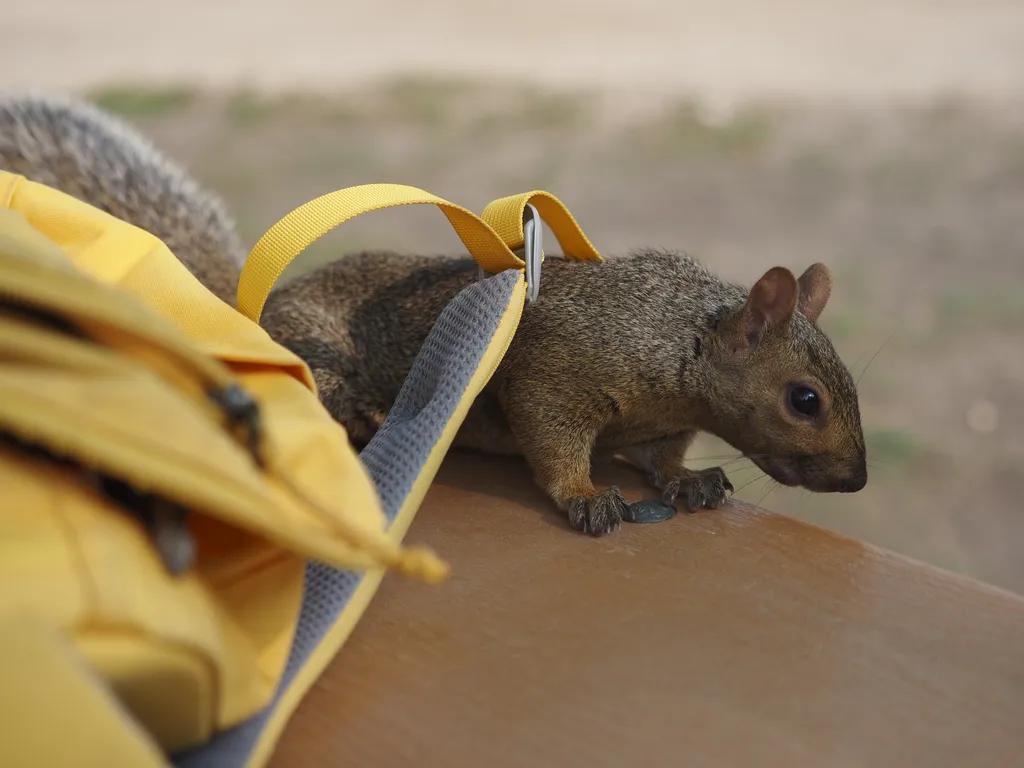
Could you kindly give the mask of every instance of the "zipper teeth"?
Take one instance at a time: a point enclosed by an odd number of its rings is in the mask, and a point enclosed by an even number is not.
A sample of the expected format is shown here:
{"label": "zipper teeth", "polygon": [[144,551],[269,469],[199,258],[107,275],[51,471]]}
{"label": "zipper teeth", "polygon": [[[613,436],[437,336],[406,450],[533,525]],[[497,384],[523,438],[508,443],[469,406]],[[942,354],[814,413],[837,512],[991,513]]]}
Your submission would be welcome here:
{"label": "zipper teeth", "polygon": [[[249,509],[269,506],[278,511],[278,505],[261,494],[255,494],[237,482],[231,474],[220,471],[216,462],[196,462],[192,456],[172,450],[168,452],[164,443],[138,446],[155,458],[154,446],[161,451],[160,457],[172,464],[182,476],[173,482],[133,465],[131,461],[111,460],[108,452],[90,445],[87,439],[80,439],[58,431],[42,429],[30,424],[5,421],[0,428],[28,444],[41,447],[59,460],[69,461],[81,471],[105,474],[119,479],[138,489],[183,504],[186,508],[202,510],[202,514],[275,541],[286,549],[297,550],[292,536],[281,537],[283,525],[254,523],[252,519],[229,511],[225,505],[210,503],[196,494],[182,494],[180,488],[196,487],[197,482],[212,481],[226,489]],[[401,549],[373,541],[374,534],[364,532],[360,526],[325,508],[305,493],[290,474],[279,465],[273,463],[261,474],[261,483],[265,487],[276,481],[289,491],[294,503],[313,520],[318,520],[329,539],[363,553],[385,565],[401,558]],[[306,538],[301,531],[297,539]]]}
{"label": "zipper teeth", "polygon": [[[175,467],[183,476],[172,482],[166,477],[138,467],[132,461],[113,458],[108,448],[91,444],[89,439],[59,428],[42,428],[29,420],[0,418],[0,430],[31,445],[39,446],[58,459],[68,460],[81,471],[111,475],[136,488],[183,504],[189,508],[200,507],[209,516],[273,539],[283,532],[274,526],[254,525],[232,512],[225,515],[225,504],[209,504],[201,495],[182,493],[181,488],[194,487],[198,482],[213,482],[228,490],[250,508],[266,505],[269,499],[240,485],[231,474],[219,470],[216,462],[197,462],[192,454],[184,454],[159,441],[132,442],[138,449]],[[446,568],[432,553],[377,540],[376,531],[363,529],[362,524],[348,519],[343,511],[329,509],[308,494],[277,458],[272,437],[268,433],[271,455],[266,467],[260,473],[263,484],[280,483],[290,494],[295,504],[313,520],[317,520],[328,538],[371,558],[381,565],[432,581]],[[127,433],[115,431],[113,439],[124,446]],[[295,543],[283,543],[286,538],[279,541],[288,549],[309,548],[309,543],[296,547]],[[84,434],[88,435],[91,431],[86,424]]]}
{"label": "zipper teeth", "polygon": [[[272,471],[262,476],[265,483],[275,480],[289,491],[298,507],[325,526],[327,536],[334,546],[324,547],[309,541],[310,531],[287,531],[276,517],[277,525],[254,523],[252,518],[225,513],[224,505],[201,505],[203,515],[267,539],[283,549],[316,558],[315,550],[330,552],[337,559],[337,544],[350,548],[356,558],[361,555],[373,559],[378,565],[405,571],[412,575],[432,580],[445,567],[431,553],[375,540],[375,533],[363,531],[361,527],[320,507],[307,496],[288,474]],[[95,473],[116,478],[143,492],[152,493],[194,509],[199,501],[196,497],[183,496],[170,489],[190,486],[190,480],[211,479],[231,489],[231,493],[243,498],[250,509],[268,503],[263,496],[254,496],[236,483],[230,475],[215,471],[214,477],[187,461],[189,457],[178,454],[169,456],[180,470],[187,474],[187,478],[178,480],[173,486],[124,462],[113,462],[96,458],[101,454],[73,438],[18,424],[6,429],[16,438],[31,446],[41,447],[58,461],[68,461],[75,470],[88,474]],[[276,510],[278,505],[271,503],[271,507]]]}

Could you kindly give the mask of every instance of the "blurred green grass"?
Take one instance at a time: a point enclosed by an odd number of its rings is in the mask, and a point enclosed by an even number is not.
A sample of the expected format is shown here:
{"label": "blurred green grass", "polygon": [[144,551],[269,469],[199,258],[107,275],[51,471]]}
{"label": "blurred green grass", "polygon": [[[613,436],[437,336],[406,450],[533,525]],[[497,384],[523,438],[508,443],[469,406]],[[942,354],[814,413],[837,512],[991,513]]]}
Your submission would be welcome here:
{"label": "blurred green grass", "polygon": [[117,114],[131,118],[156,118],[180,112],[193,104],[199,94],[196,88],[184,85],[156,88],[126,85],[102,88],[87,94],[88,98],[98,106]]}

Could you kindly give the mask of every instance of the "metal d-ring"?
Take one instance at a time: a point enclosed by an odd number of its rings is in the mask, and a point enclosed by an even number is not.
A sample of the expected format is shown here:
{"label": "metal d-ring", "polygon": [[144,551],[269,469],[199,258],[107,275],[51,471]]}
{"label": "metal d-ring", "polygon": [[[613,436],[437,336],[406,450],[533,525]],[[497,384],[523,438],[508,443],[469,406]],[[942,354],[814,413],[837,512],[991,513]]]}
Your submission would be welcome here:
{"label": "metal d-ring", "polygon": [[[543,222],[536,208],[531,204],[527,203],[524,209],[523,218],[524,245],[515,251],[525,262],[525,278],[527,286],[526,301],[530,304],[534,303],[539,296],[541,268],[543,257]],[[478,266],[478,279],[485,279],[491,275],[482,268]]]}
{"label": "metal d-ring", "polygon": [[527,303],[533,304],[539,295],[541,270],[543,256],[543,223],[535,207],[528,203],[524,210],[524,245],[525,277],[527,285]]}

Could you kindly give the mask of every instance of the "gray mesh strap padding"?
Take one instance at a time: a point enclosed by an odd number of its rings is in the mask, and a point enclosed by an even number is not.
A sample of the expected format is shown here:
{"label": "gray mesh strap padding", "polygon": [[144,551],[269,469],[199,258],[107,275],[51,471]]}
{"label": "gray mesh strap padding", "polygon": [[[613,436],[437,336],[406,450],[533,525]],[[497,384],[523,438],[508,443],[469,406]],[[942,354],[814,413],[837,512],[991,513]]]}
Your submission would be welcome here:
{"label": "gray mesh strap padding", "polygon": [[[509,270],[465,288],[445,309],[425,342],[384,425],[360,454],[378,489],[388,524],[392,523],[438,439],[444,431],[490,343],[509,302],[518,279],[518,272]],[[307,566],[302,607],[289,659],[277,692],[268,709],[239,725],[214,737],[206,746],[175,755],[172,762],[179,768],[240,768],[245,765],[281,695],[343,612],[363,575],[336,569],[315,562]]]}

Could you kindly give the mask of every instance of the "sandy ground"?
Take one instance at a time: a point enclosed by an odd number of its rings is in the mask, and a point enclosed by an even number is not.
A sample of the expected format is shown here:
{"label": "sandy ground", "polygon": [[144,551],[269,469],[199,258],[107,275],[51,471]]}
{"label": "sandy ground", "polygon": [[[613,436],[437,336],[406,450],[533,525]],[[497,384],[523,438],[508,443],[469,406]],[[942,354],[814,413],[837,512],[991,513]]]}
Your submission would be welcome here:
{"label": "sandy ground", "polygon": [[[609,253],[639,245],[686,248],[730,278],[748,282],[777,262],[798,270],[821,259],[836,273],[836,289],[822,322],[858,375],[871,362],[859,385],[872,462],[870,487],[858,495],[825,498],[788,490],[773,491],[766,506],[1024,592],[1024,357],[1024,3],[1007,0],[868,0],[858,3],[737,0],[617,3],[576,0],[532,0],[508,5],[388,0],[363,6],[295,0],[277,4],[180,1],[169,7],[123,0],[38,0],[4,9],[5,46],[0,47],[0,87],[89,90],[100,103],[125,114],[228,201],[250,243],[293,207],[334,188],[373,181],[411,183],[479,211],[492,198],[535,188],[549,189],[565,200],[600,249]],[[457,247],[457,240],[426,210],[358,219],[313,249],[304,266],[365,246],[431,251]],[[771,488],[748,467],[732,467],[742,497],[757,503]],[[314,98],[259,96],[260,92],[312,89],[328,94]],[[484,83],[474,87],[435,79],[455,75]],[[530,82],[561,91],[553,93],[522,87]],[[708,443],[702,455],[718,455],[723,448]],[[366,83],[404,76],[373,88]]]}
{"label": "sandy ground", "polygon": [[356,3],[297,0],[275,3],[244,0],[145,2],[138,0],[36,0],[8,4],[3,13],[5,43],[0,49],[0,87],[31,85],[76,89],[111,80],[196,80],[225,86],[245,81],[264,87],[331,87],[409,71],[535,80],[560,87],[617,87],[633,92],[688,91],[728,102],[764,96],[831,98],[930,97],[953,90],[999,98],[1020,93],[1024,84],[1024,4],[1011,0],[743,0],[521,0],[517,3],[399,0]]}

